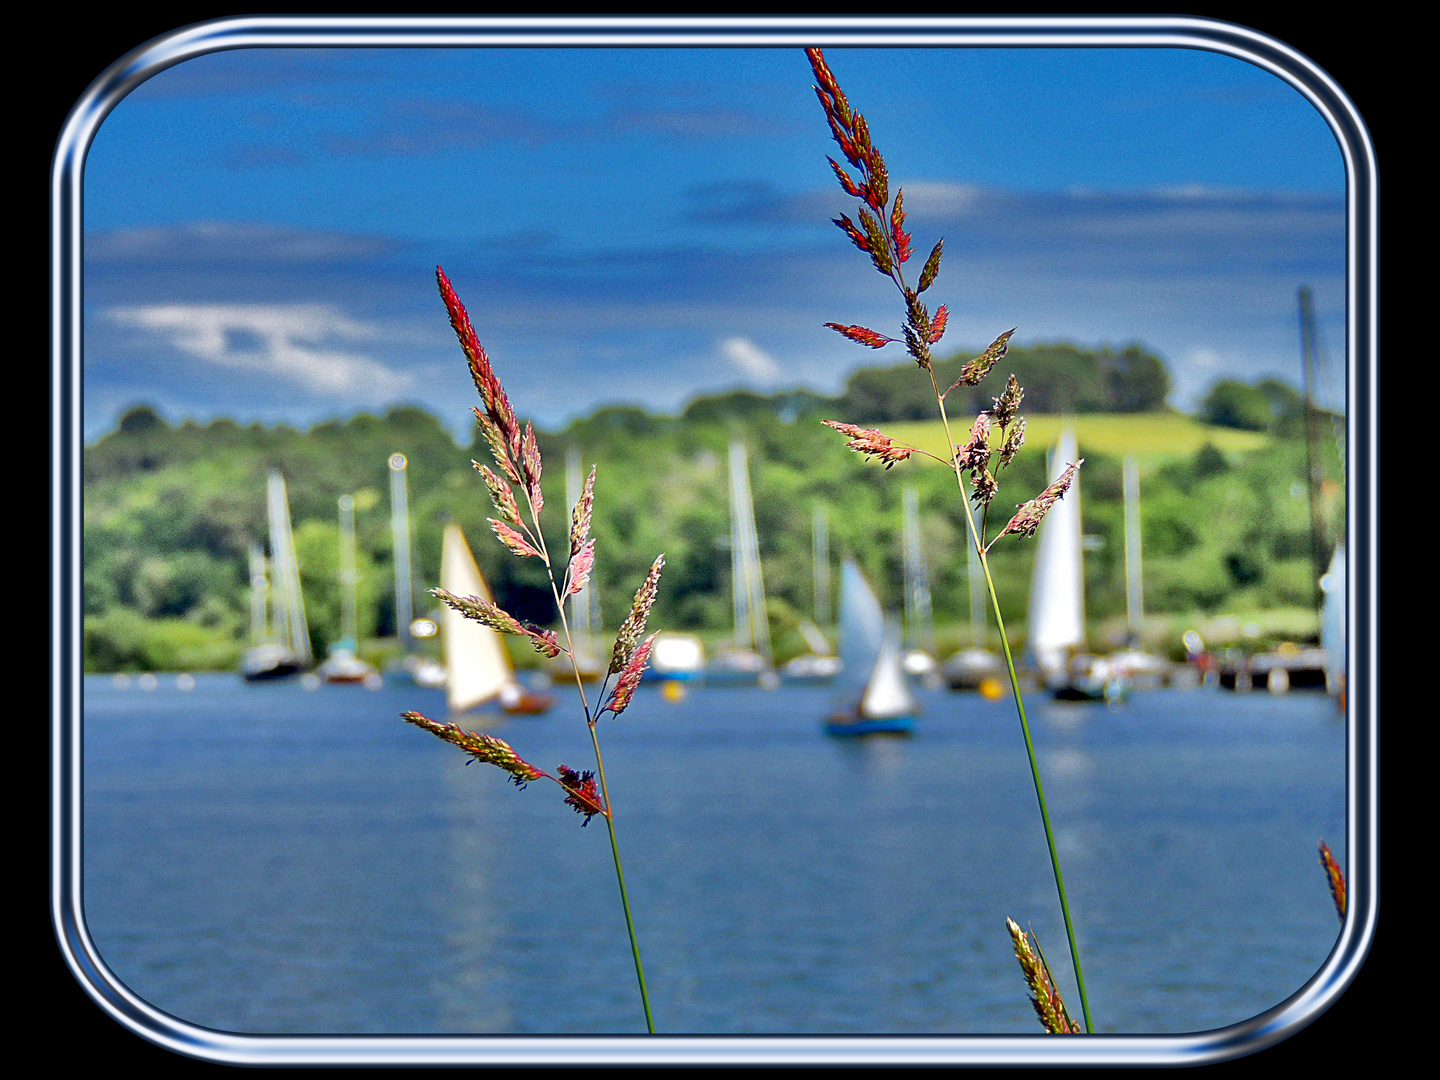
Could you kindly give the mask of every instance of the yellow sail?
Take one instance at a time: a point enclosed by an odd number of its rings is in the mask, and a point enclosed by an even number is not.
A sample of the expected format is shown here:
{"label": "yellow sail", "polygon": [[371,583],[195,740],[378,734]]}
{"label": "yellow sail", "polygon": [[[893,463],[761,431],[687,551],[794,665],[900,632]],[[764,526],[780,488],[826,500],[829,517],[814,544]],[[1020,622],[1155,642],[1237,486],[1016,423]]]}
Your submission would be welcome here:
{"label": "yellow sail", "polygon": [[[512,666],[501,635],[497,631],[465,617],[447,606],[444,610],[442,627],[446,672],[447,705],[452,713],[462,713],[498,697],[516,684]],[[458,596],[475,596],[494,602],[460,528],[453,523],[446,526],[442,552],[441,587]]]}

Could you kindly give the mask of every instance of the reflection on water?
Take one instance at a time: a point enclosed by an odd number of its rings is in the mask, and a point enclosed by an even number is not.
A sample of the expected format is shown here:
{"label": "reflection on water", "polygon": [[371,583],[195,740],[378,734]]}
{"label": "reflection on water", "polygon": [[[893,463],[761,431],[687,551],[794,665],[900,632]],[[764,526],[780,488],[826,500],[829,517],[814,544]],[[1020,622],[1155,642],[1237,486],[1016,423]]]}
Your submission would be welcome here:
{"label": "reflection on water", "polygon": [[493,823],[495,798],[506,794],[490,785],[475,784],[467,771],[446,770],[441,774],[446,819],[443,853],[445,863],[442,888],[423,891],[424,898],[431,906],[437,935],[442,937],[452,963],[435,975],[440,1030],[478,1033],[507,1030],[514,1023],[502,988],[506,967],[498,960],[505,955],[504,941],[514,934],[499,903],[493,879],[500,875],[504,850],[496,845]]}
{"label": "reflection on water", "polygon": [[[103,678],[86,679],[86,917],[103,956],[130,988],[163,1009],[208,1026],[255,1032],[636,1032],[644,1029],[603,821],[585,828],[548,781],[523,789],[397,720],[406,707],[443,715],[441,694],[412,687],[302,689],[203,675],[185,692],[167,677],[147,692]],[[1009,702],[922,691],[924,710],[911,738],[829,739],[820,730],[829,701],[822,688],[697,690],[674,702],[647,686],[624,716],[601,725],[619,838],[658,1028],[671,1032],[1029,1032],[1036,1029],[1003,925],[1007,915],[1035,929],[1063,986],[1070,968],[1022,739]],[[1338,928],[1314,851],[1317,838],[1343,839],[1343,726],[1320,696],[1236,695],[1199,691],[1136,693],[1121,710],[1034,702],[1032,726],[1097,1023],[1104,1031],[1159,1032],[1207,1029],[1245,1019],[1290,995],[1321,965]],[[542,719],[469,718],[464,725],[500,735],[541,768],[592,765],[588,735],[563,706]]]}

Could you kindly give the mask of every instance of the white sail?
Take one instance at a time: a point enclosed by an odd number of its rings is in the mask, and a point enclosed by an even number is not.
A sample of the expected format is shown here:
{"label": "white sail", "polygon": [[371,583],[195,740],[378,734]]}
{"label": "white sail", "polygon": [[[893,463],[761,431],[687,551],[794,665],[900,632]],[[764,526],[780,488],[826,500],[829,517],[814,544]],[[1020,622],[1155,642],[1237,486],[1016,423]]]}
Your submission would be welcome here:
{"label": "white sail", "polygon": [[267,493],[267,506],[270,534],[271,556],[274,574],[272,614],[276,638],[302,666],[309,667],[313,660],[294,544],[287,490],[283,477],[278,470],[269,474]]}
{"label": "white sail", "polygon": [[1139,476],[1138,459],[1134,456],[1127,456],[1124,461],[1125,560],[1128,629],[1132,644],[1139,643],[1143,636],[1143,580],[1140,519],[1139,512]]}
{"label": "white sail", "polygon": [[732,539],[732,564],[737,648],[752,648],[769,662],[771,653],[761,565],[748,472],[748,461],[744,445],[737,440],[731,442],[729,451]]}
{"label": "white sail", "polygon": [[842,565],[840,591],[838,637],[838,654],[842,663],[842,674],[836,685],[837,695],[851,706],[859,700],[873,670],[884,640],[885,625],[883,611],[854,560],[847,558]]}
{"label": "white sail", "polygon": [[[452,713],[464,712],[496,697],[515,684],[513,670],[500,633],[463,616],[446,605],[442,624],[446,672],[447,703]],[[475,596],[493,602],[491,594],[481,574],[460,528],[453,523],[446,526],[442,552],[441,587],[457,596]]]}
{"label": "white sail", "polygon": [[1347,573],[1346,550],[1343,544],[1335,549],[1327,574],[1321,578],[1320,584],[1325,593],[1321,619],[1321,639],[1326,658],[1326,688],[1332,693],[1341,693],[1345,684],[1347,653]]}
{"label": "white sail", "polygon": [[836,684],[837,702],[843,711],[857,709],[861,718],[883,719],[908,715],[916,708],[901,666],[896,635],[888,628],[882,608],[854,560],[846,559],[842,567],[839,609],[839,655],[842,665]]}
{"label": "white sail", "polygon": [[861,700],[860,715],[866,720],[888,719],[910,715],[915,711],[916,701],[910,692],[893,635],[888,635],[883,641],[873,669]]}
{"label": "white sail", "polygon": [[[1063,676],[1068,669],[1071,651],[1083,651],[1085,643],[1080,486],[1078,473],[1068,492],[1052,506],[1040,526],[1031,589],[1027,633],[1029,650],[1047,681]],[[1074,431],[1066,427],[1052,455],[1049,482],[1058,479],[1068,464],[1079,460]]]}

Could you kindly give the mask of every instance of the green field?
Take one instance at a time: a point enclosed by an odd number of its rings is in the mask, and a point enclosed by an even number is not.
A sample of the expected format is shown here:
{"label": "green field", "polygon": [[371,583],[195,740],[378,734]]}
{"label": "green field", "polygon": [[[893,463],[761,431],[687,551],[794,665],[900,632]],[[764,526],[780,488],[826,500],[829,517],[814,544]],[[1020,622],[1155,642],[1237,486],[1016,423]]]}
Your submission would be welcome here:
{"label": "green field", "polygon": [[[1205,424],[1193,418],[1179,413],[1109,413],[1072,416],[1026,414],[1026,444],[1031,447],[1053,447],[1065,426],[1074,427],[1080,454],[1097,453],[1118,457],[1136,455],[1144,471],[1180,456],[1191,455],[1207,442],[1230,455],[1264,447],[1269,440],[1268,434]],[[942,458],[947,457],[944,430],[939,421],[886,423],[882,427],[886,435]],[[962,443],[973,417],[968,416],[952,418],[952,434]]]}

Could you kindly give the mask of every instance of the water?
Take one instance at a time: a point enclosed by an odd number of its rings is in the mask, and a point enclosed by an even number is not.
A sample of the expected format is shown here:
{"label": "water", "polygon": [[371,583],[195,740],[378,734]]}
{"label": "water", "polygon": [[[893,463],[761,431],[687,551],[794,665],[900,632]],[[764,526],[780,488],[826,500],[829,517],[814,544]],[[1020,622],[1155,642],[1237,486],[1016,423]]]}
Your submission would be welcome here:
{"label": "water", "polygon": [[[185,692],[167,675],[150,691],[91,676],[85,683],[85,914],[99,951],[120,979],[155,1006],[203,1026],[253,1033],[643,1032],[643,1021],[603,820],[585,826],[547,780],[517,791],[501,773],[397,719],[406,708],[445,718],[442,694],[395,683],[380,689],[255,685],[213,674]],[[602,744],[657,1029],[667,1033],[1027,1033],[1039,1031],[1004,927],[1007,915],[1036,930],[1073,1014],[1080,1016],[1047,854],[1013,705],[945,692],[920,692],[925,710],[911,739],[833,740],[819,730],[829,700],[824,689],[699,690],[673,705],[647,684],[624,717],[602,721]],[[1032,723],[1098,1031],[1144,1033],[1199,1031],[1243,1020],[1283,1000],[1315,973],[1335,943],[1339,926],[1314,849],[1323,836],[1344,865],[1344,726],[1332,704],[1320,697],[1195,690],[1137,693],[1123,709],[1034,701]],[[562,687],[560,707],[541,720],[472,716],[463,725],[501,736],[541,768],[594,766],[589,740]]]}

